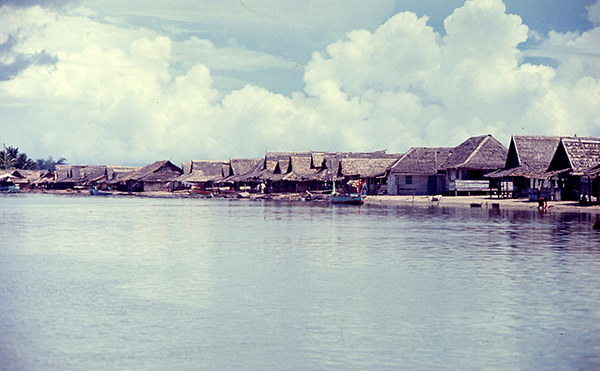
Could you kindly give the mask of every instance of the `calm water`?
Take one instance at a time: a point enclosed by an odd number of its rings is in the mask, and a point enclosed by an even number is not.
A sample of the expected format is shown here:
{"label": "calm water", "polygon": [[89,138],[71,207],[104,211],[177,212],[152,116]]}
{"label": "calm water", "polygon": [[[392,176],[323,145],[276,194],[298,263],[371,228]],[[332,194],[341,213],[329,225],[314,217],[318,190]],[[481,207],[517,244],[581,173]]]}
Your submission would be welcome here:
{"label": "calm water", "polygon": [[600,368],[600,233],[591,228],[597,216],[465,208],[358,207],[223,200],[66,197],[34,196],[0,196],[0,370],[125,370],[334,369],[426,369],[471,370],[492,369],[587,370]]}

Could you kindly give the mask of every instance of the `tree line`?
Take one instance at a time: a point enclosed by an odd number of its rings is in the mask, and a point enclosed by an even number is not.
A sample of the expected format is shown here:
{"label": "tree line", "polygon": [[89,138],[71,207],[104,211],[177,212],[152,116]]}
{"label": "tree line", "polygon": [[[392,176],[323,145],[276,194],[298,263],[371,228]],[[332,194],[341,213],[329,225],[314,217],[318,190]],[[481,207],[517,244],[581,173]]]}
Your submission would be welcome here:
{"label": "tree line", "polygon": [[0,151],[0,162],[1,170],[11,170],[15,169],[28,170],[47,170],[54,171],[57,164],[58,165],[62,165],[67,164],[67,160],[63,156],[58,160],[54,160],[51,155],[45,159],[41,158],[36,160],[29,158],[26,153],[20,153],[18,148],[12,146],[6,147]]}

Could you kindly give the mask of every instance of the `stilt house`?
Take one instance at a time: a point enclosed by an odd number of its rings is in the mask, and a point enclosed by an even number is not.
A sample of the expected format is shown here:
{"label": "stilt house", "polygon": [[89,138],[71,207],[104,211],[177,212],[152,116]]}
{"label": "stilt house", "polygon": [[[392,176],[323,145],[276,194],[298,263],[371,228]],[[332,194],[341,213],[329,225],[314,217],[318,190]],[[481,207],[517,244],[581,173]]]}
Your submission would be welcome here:
{"label": "stilt house", "polygon": [[225,162],[223,161],[199,160],[195,160],[190,162],[189,172],[183,174],[174,180],[179,182],[185,186],[185,188],[189,188],[192,186],[196,186],[207,189],[211,188],[225,177],[223,173]]}
{"label": "stilt house", "polygon": [[169,191],[173,189],[174,185],[174,179],[182,175],[182,169],[171,162],[167,160],[162,160],[146,166],[136,171],[129,172],[118,177],[113,183],[121,191],[132,192],[155,191]]}
{"label": "stilt house", "polygon": [[247,180],[249,178],[249,174],[263,162],[263,159],[230,159],[226,165],[225,176],[220,183],[224,185],[228,185],[239,191],[248,191],[252,189],[252,186],[256,186],[255,182]]}
{"label": "stilt house", "polygon": [[597,170],[600,164],[600,138],[596,137],[562,137],[548,168],[548,174],[551,180],[556,180],[561,188],[561,198],[564,200],[579,200],[581,196],[585,194],[589,198],[590,194],[598,200],[598,183]]}
{"label": "stilt house", "polygon": [[541,196],[551,199],[560,199],[557,182],[548,180],[547,170],[560,142],[560,137],[544,136],[513,135],[511,139],[504,167],[499,170],[485,175],[491,179],[497,179],[498,194],[507,197],[527,197],[531,200],[536,200]]}
{"label": "stilt house", "polygon": [[483,176],[489,173],[495,171],[504,167],[508,151],[505,146],[491,135],[488,134],[483,136],[471,137],[453,149],[446,160],[444,167],[446,174],[446,188],[448,193],[456,195],[461,194],[481,194],[490,192],[491,187],[490,180]]}

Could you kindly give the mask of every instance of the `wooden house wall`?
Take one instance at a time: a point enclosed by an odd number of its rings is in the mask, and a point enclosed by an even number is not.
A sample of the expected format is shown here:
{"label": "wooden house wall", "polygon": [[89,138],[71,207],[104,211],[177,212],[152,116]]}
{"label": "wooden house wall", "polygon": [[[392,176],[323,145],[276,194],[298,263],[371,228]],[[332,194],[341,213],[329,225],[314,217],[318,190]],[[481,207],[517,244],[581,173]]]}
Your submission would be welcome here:
{"label": "wooden house wall", "polygon": [[[442,194],[444,191],[444,180],[443,175],[400,175],[396,174],[388,179],[387,191],[389,195],[427,195]],[[432,189],[430,181],[435,181],[435,190]],[[411,184],[407,184],[407,176],[411,180]]]}
{"label": "wooden house wall", "polygon": [[155,192],[167,190],[170,182],[164,181],[144,181],[142,186],[142,190],[145,192]]}

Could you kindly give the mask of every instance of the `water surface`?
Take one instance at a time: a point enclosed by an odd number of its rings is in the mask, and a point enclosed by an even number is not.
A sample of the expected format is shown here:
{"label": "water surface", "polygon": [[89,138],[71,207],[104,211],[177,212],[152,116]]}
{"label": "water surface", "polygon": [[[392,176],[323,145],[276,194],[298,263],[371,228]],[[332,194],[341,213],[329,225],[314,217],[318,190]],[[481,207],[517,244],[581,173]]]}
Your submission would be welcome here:
{"label": "water surface", "polygon": [[596,215],[460,208],[379,206],[348,207],[323,204],[225,200],[70,197],[29,195],[0,197],[0,370],[75,370],[324,369],[341,370],[364,369],[599,369],[600,365],[600,233],[592,229]]}

